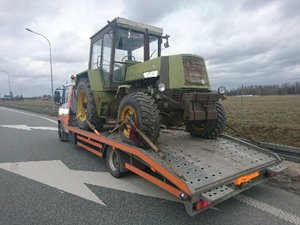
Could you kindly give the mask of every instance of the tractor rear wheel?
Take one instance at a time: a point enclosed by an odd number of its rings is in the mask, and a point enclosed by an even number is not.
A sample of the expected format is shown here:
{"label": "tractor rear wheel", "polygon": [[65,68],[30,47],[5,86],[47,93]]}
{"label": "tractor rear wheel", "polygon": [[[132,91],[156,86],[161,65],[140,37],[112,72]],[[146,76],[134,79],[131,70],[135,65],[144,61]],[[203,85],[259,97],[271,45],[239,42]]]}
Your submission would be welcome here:
{"label": "tractor rear wheel", "polygon": [[224,108],[222,104],[216,101],[217,119],[215,120],[193,121],[188,123],[187,122],[186,129],[190,134],[192,136],[198,137],[206,139],[213,139],[220,135],[223,131],[225,129],[226,123],[226,114]]}
{"label": "tractor rear wheel", "polygon": [[92,93],[89,81],[85,78],[84,78],[79,81],[77,89],[77,113],[76,117],[77,119],[77,123],[80,128],[84,130],[90,130],[89,126],[88,125],[87,120],[92,124],[94,125],[97,130],[98,130],[102,129],[104,124],[103,120],[98,117],[97,114],[96,106],[94,97]]}
{"label": "tractor rear wheel", "polygon": [[[160,132],[160,119],[158,107],[155,101],[152,97],[145,93],[141,92],[137,92],[126,95],[121,101],[119,105],[118,114],[118,122],[120,123],[125,122],[124,125],[119,128],[119,132],[121,137],[123,141],[130,144],[134,144],[141,147],[147,147],[148,145],[144,140],[138,133],[135,128],[135,126],[138,128],[154,143],[156,142],[159,136]],[[131,118],[132,123],[128,120]],[[131,124],[134,123],[134,125]]]}

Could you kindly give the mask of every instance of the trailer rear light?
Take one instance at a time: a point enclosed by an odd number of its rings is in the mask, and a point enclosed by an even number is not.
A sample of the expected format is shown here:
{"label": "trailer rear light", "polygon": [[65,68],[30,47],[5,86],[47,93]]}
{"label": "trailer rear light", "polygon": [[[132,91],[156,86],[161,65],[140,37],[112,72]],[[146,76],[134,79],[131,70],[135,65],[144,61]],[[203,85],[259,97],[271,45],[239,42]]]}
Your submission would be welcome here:
{"label": "trailer rear light", "polygon": [[209,202],[206,200],[202,200],[198,202],[193,204],[193,208],[195,211],[199,211],[209,206]]}

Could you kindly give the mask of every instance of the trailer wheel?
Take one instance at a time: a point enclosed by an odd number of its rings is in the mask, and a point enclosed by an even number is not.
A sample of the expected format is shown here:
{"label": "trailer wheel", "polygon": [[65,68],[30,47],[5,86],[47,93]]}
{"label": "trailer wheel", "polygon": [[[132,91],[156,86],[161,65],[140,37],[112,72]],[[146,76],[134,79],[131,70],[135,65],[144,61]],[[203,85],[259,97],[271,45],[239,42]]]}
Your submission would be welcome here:
{"label": "trailer wheel", "polygon": [[191,122],[186,125],[186,129],[190,134],[192,136],[198,137],[206,139],[213,139],[220,135],[223,131],[225,129],[226,123],[226,114],[224,108],[222,104],[216,101],[217,119],[215,120],[195,121]]}
{"label": "trailer wheel", "polygon": [[68,133],[65,132],[63,127],[63,123],[62,122],[58,122],[58,134],[60,141],[64,142],[68,141]]}
{"label": "trailer wheel", "polygon": [[124,169],[124,163],[122,159],[121,155],[119,151],[111,147],[108,147],[106,154],[106,158],[107,168],[110,174],[114,177],[119,178],[123,176],[124,176],[123,167]]}
{"label": "trailer wheel", "polygon": [[77,88],[77,113],[76,117],[77,119],[77,123],[80,128],[84,130],[90,130],[90,129],[88,125],[87,120],[94,125],[97,130],[101,130],[102,129],[104,125],[104,121],[98,117],[96,107],[95,100],[91,90],[90,84],[88,80],[89,79],[84,78],[79,81]]}
{"label": "trailer wheel", "polygon": [[126,95],[121,101],[119,105],[118,112],[118,123],[126,121],[124,125],[119,128],[119,132],[121,137],[123,141],[130,144],[134,144],[141,147],[147,147],[148,145],[144,140],[137,132],[134,127],[128,120],[129,116],[131,118],[135,125],[137,127],[154,143],[156,142],[159,136],[160,132],[160,119],[159,112],[157,104],[153,98],[149,95],[145,93],[141,92],[137,92]]}

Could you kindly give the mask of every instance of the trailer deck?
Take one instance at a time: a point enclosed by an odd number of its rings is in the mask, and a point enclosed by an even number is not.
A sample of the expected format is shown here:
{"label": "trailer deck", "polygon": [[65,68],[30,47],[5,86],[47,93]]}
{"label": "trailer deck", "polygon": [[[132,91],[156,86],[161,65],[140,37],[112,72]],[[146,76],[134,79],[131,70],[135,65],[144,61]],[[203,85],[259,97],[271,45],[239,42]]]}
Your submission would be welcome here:
{"label": "trailer deck", "polygon": [[[282,159],[275,154],[267,150],[232,137],[223,135],[217,139],[211,140],[205,140],[192,137],[184,131],[170,130],[162,130],[157,146],[160,150],[166,154],[166,159],[161,159],[155,152],[150,149],[147,150],[123,143],[117,134],[106,136],[107,134],[103,133],[99,136],[95,134],[72,127],[66,127],[70,134],[76,139],[75,144],[101,157],[104,157],[106,147],[109,146],[119,150],[129,156],[124,165],[126,169],[135,173],[167,191],[177,197],[182,199],[188,214],[194,215],[201,211],[245,190],[261,181],[266,180],[267,175],[272,175],[284,169],[281,163]],[[146,168],[140,168],[136,162],[145,166]]]}
{"label": "trailer deck", "polygon": [[[200,191],[213,187],[215,183],[219,183],[221,181],[227,181],[237,176],[242,176],[256,171],[264,167],[269,166],[277,162],[281,159],[269,151],[241,141],[225,135],[215,140],[205,140],[191,137],[190,135],[184,132],[165,132],[162,133],[158,146],[167,154],[167,158],[182,174],[185,179],[187,184],[191,190]],[[144,151],[148,156],[153,159],[172,172],[172,169],[153,152],[151,151]]]}

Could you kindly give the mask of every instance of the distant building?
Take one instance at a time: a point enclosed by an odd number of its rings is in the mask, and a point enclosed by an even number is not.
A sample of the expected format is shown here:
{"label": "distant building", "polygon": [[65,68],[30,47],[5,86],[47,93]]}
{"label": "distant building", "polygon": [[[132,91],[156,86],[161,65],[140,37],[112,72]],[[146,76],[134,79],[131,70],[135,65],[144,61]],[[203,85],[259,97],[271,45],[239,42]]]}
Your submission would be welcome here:
{"label": "distant building", "polygon": [[2,99],[5,101],[9,101],[12,100],[12,96],[10,95],[4,95]]}

